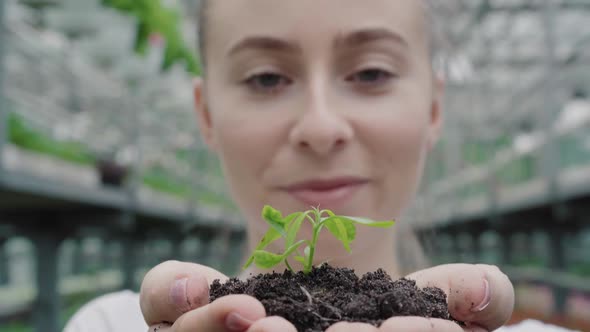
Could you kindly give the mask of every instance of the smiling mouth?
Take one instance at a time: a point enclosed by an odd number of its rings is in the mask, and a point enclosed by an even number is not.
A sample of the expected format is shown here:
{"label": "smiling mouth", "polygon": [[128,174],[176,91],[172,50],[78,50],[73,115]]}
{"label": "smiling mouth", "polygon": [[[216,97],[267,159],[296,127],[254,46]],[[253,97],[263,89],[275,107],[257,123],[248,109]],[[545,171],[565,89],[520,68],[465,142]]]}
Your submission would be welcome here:
{"label": "smiling mouth", "polygon": [[355,193],[369,182],[363,179],[342,179],[324,180],[314,180],[301,183],[288,187],[284,190],[292,196],[292,197],[308,206],[335,209],[342,206],[350,200]]}

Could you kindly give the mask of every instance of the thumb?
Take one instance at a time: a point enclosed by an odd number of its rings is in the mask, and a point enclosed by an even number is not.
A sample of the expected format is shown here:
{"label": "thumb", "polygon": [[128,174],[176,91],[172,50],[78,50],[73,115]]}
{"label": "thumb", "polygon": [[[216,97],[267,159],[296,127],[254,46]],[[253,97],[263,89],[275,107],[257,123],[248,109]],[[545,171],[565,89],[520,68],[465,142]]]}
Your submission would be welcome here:
{"label": "thumb", "polygon": [[182,314],[203,306],[209,303],[209,285],[216,279],[223,281],[227,280],[227,276],[209,267],[197,264],[174,261],[168,261],[158,265],[149,271],[145,276],[142,283],[140,293],[140,305],[145,320],[148,325],[152,325],[164,322],[174,323]]}
{"label": "thumb", "polygon": [[449,311],[452,317],[467,324],[482,327],[492,331],[504,325],[511,316],[514,308],[514,290],[512,284],[506,275],[500,271],[497,267],[488,265],[450,264],[424,270],[411,274],[406,278],[416,280],[418,287],[439,287],[447,294]]}

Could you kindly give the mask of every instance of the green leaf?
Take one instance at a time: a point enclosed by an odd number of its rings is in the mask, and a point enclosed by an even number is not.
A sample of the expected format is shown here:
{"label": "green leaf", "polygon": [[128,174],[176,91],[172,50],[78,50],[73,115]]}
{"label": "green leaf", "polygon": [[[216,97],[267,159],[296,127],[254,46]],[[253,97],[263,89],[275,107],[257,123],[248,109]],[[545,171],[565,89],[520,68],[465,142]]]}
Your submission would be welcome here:
{"label": "green leaf", "polygon": [[246,262],[242,267],[243,270],[249,267],[254,261],[254,254],[252,254],[248,259]]}
{"label": "green leaf", "polygon": [[256,250],[253,255],[254,259],[254,263],[259,267],[264,268],[270,268],[278,264],[284,260],[296,250],[300,246],[306,242],[305,240],[301,240],[294,244],[289,248],[281,255],[271,253],[267,251],[261,250]]}
{"label": "green leaf", "polygon": [[[268,230],[256,247],[255,250],[261,250],[265,248],[271,243],[275,241],[281,237],[281,234],[278,232],[273,228],[269,228]],[[254,259],[254,254],[249,257],[249,258],[244,265],[243,268],[244,269],[248,267],[253,263]]]}
{"label": "green leaf", "polygon": [[322,210],[321,213],[324,214],[322,213],[326,213],[331,217],[337,216],[330,210]]}
{"label": "green leaf", "polygon": [[349,252],[351,252],[350,244],[354,239],[356,235],[356,230],[353,222],[347,219],[336,216],[332,216],[323,220],[322,222],[328,229],[337,239],[341,241],[345,249]]}
{"label": "green leaf", "polygon": [[294,259],[302,264],[306,263],[305,262],[305,257],[301,256],[295,256]]}
{"label": "green leaf", "polygon": [[338,216],[338,218],[340,218],[344,220],[348,220],[354,223],[361,224],[366,226],[382,228],[387,228],[392,226],[396,223],[393,220],[389,221],[374,221],[370,219],[357,217],[342,216]]}
{"label": "green leaf", "polygon": [[285,259],[301,246],[303,244],[307,242],[305,240],[301,240],[296,243],[292,245],[285,251],[283,255]]}
{"label": "green leaf", "polygon": [[272,227],[279,232],[282,236],[286,236],[285,231],[285,221],[282,216],[281,212],[268,205],[263,208],[262,215],[263,219]]}
{"label": "green leaf", "polygon": [[299,215],[293,220],[292,224],[288,225],[287,228],[287,233],[286,237],[285,248],[289,248],[294,242],[304,220],[308,214],[309,213],[299,213]]}
{"label": "green leaf", "polygon": [[284,255],[279,255],[271,253],[267,251],[261,250],[256,250],[253,255],[254,259],[254,263],[261,268],[270,268],[278,264],[284,260]]}
{"label": "green leaf", "polygon": [[306,246],[306,248],[304,250],[305,259],[308,259],[310,254],[310,246]]}
{"label": "green leaf", "polygon": [[303,213],[301,212],[296,212],[289,215],[283,219],[283,223],[286,225],[289,225],[292,221],[300,215]]}
{"label": "green leaf", "polygon": [[268,205],[265,205],[262,211],[262,217],[266,220],[277,221],[275,222],[283,223],[283,217],[280,211]]}

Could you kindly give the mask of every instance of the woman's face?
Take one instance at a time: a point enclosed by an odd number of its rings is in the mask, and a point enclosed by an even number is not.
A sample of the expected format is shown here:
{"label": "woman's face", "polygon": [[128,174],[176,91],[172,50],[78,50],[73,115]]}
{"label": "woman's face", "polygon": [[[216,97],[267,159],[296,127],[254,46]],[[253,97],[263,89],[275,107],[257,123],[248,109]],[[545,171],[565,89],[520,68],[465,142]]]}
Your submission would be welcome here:
{"label": "woman's face", "polygon": [[250,221],[259,221],[261,208],[267,203],[287,213],[314,207],[333,210],[339,214],[388,219],[399,217],[414,195],[422,173],[426,153],[437,137],[440,124],[439,107],[440,85],[433,78],[430,63],[428,27],[421,2],[414,0],[321,0],[234,0],[212,2],[208,16],[206,81],[195,88],[202,132],[210,147],[218,153],[231,191],[237,203]]}

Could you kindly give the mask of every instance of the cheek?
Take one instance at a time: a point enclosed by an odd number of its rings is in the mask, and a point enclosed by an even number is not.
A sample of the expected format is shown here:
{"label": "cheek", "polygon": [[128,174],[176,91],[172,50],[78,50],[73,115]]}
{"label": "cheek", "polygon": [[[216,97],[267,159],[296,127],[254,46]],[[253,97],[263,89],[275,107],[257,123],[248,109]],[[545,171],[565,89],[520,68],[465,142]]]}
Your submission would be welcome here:
{"label": "cheek", "polygon": [[394,125],[389,128],[389,141],[380,142],[384,148],[382,152],[384,157],[383,162],[383,166],[390,170],[389,176],[395,183],[394,185],[399,186],[397,190],[401,189],[405,192],[409,193],[413,192],[420,178],[423,165],[426,148],[427,127],[424,123],[404,121],[403,125]]}
{"label": "cheek", "polygon": [[219,156],[223,165],[226,170],[226,175],[230,180],[237,177],[243,180],[247,180],[246,174],[252,175],[258,173],[258,170],[263,167],[268,157],[269,151],[268,142],[273,142],[268,137],[270,133],[258,123],[252,119],[244,118],[237,114],[221,114],[215,120],[213,128]]}
{"label": "cheek", "polygon": [[419,162],[423,157],[425,149],[427,146],[427,138],[429,134],[429,112],[427,104],[423,102],[410,102],[420,98],[405,98],[404,102],[397,102],[395,106],[388,109],[385,107],[369,119],[364,120],[365,145],[369,146],[372,154],[384,165],[381,166],[400,171],[404,169],[408,171],[415,169]]}
{"label": "cheek", "polygon": [[392,165],[406,165],[410,170],[415,169],[419,162],[423,157],[426,146],[427,131],[428,129],[425,123],[418,122],[410,123],[406,122],[402,124],[392,126],[390,130],[390,139],[386,148],[388,159],[387,161]]}
{"label": "cheek", "polygon": [[425,152],[427,148],[427,143],[430,132],[430,98],[425,98],[423,84],[417,84],[415,88],[409,88],[405,95],[400,98],[399,112],[391,115],[390,118],[383,122],[387,127],[381,125],[380,130],[384,133],[382,137],[388,137],[388,142],[381,142],[387,144],[387,151],[388,161],[393,168],[397,165],[408,172],[418,171],[423,161]]}
{"label": "cheek", "polygon": [[268,116],[261,118],[261,114],[252,111],[227,104],[220,104],[219,112],[213,115],[213,134],[216,142],[217,152],[221,162],[227,184],[235,200],[243,209],[255,205],[257,210],[260,203],[266,199],[266,194],[262,185],[262,178],[265,171],[272,163],[275,153],[281,143],[281,133],[278,121]]}
{"label": "cheek", "polygon": [[380,177],[380,189],[383,198],[379,202],[388,216],[394,215],[399,216],[408,205],[414,196],[421,178],[427,144],[428,128],[428,117],[420,115],[425,112],[419,108],[420,112],[385,116],[378,120],[374,119],[369,126],[370,140],[366,145],[370,147],[371,158],[377,164],[373,165]]}

